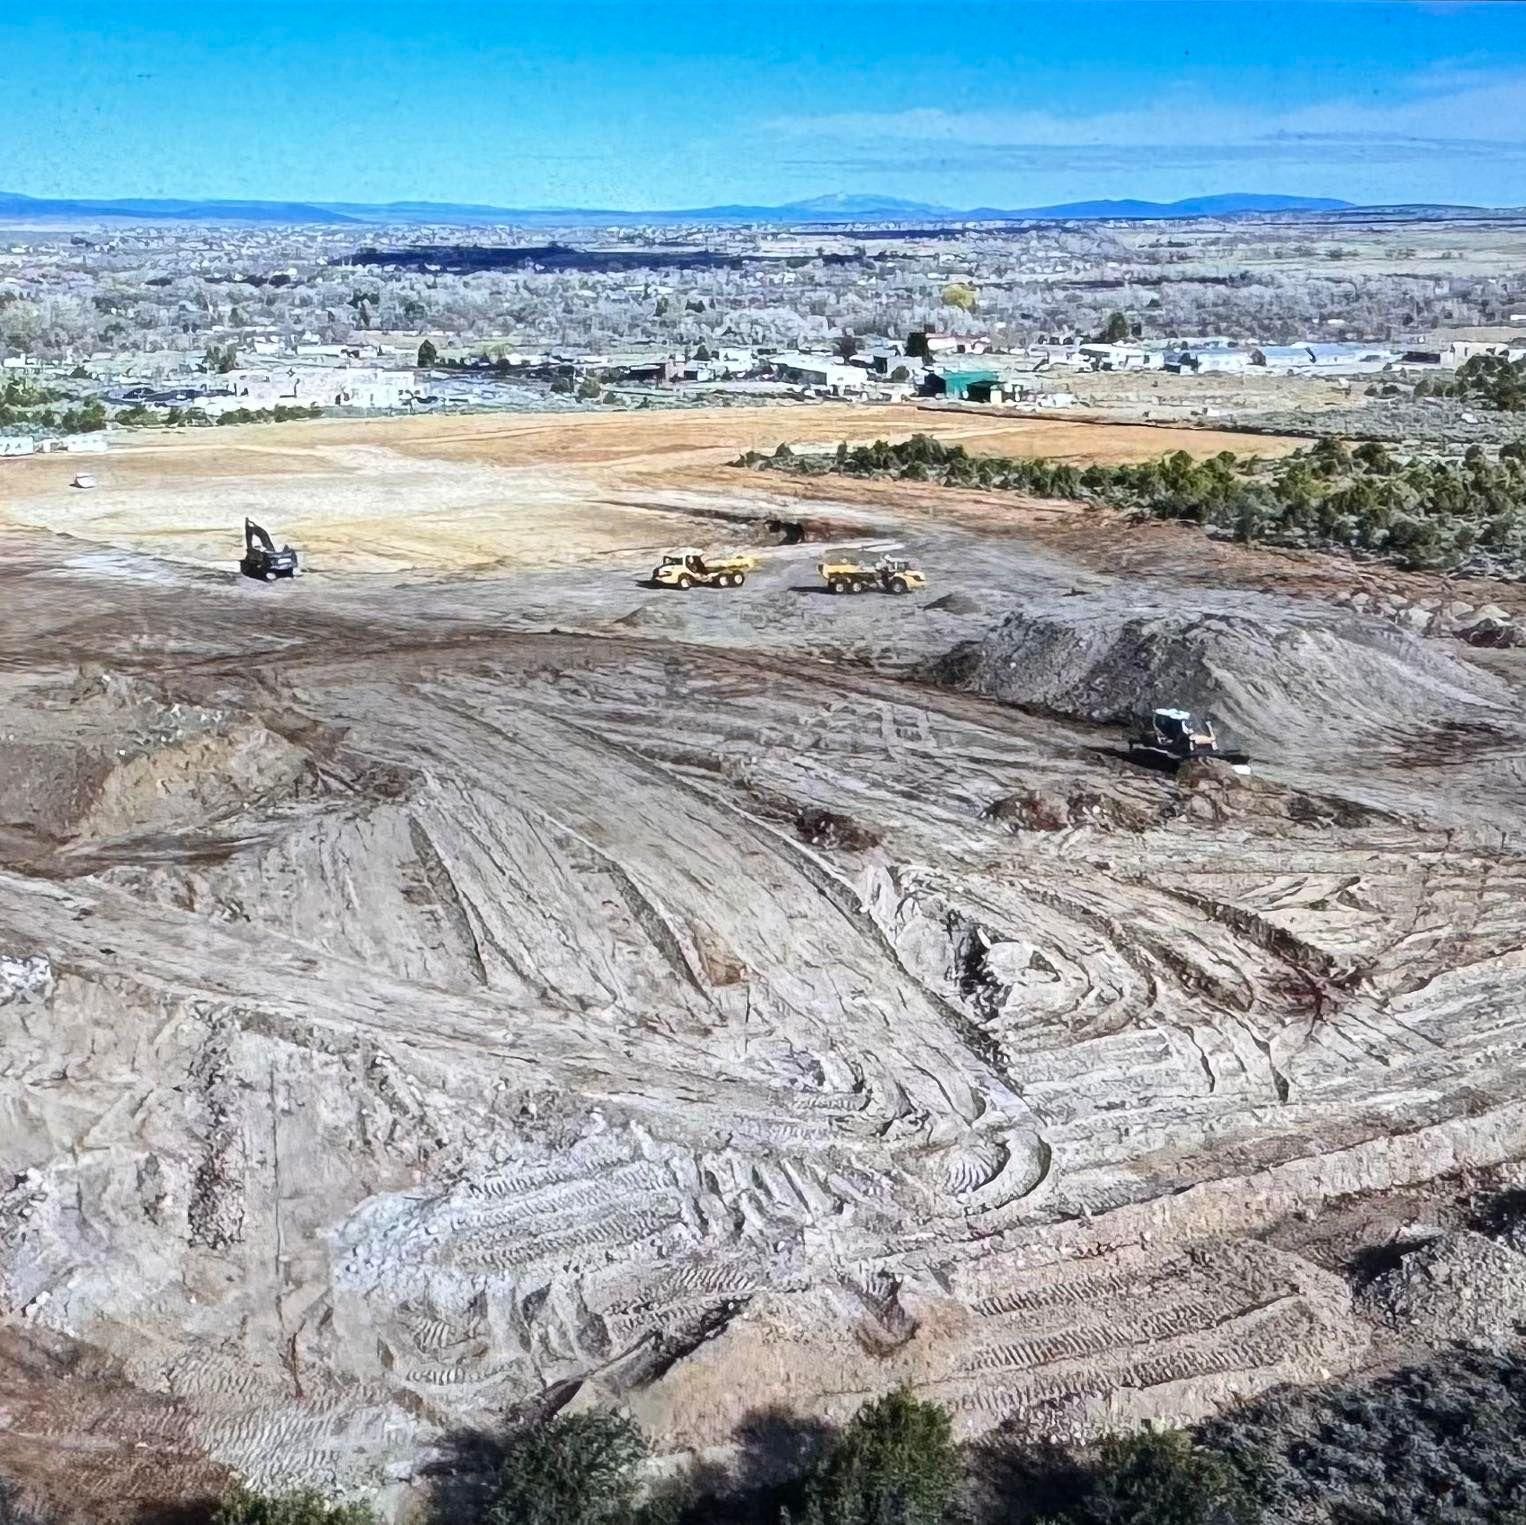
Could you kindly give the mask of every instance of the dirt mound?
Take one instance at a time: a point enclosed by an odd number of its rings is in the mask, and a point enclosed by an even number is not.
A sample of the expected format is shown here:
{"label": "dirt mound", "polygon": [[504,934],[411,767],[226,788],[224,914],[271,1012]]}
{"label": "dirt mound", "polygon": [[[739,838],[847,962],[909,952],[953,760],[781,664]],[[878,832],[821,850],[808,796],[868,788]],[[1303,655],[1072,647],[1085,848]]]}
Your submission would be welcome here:
{"label": "dirt mound", "polygon": [[292,796],[315,783],[314,764],[305,749],[258,722],[211,708],[166,702],[132,681],[83,673],[73,688],[0,711],[0,824],[42,841],[56,842],[109,839],[143,832],[181,829],[237,811],[244,806]]}
{"label": "dirt mound", "polygon": [[1415,723],[1431,715],[1506,708],[1506,691],[1498,681],[1409,633],[1345,615],[1302,618],[1297,610],[1242,601],[1236,612],[1184,612],[1155,608],[1120,608],[1101,599],[1085,598],[1043,610],[1015,612],[981,640],[958,647],[930,670],[933,679],[1095,724],[1123,725],[1152,705],[1176,704],[1210,715],[1230,739],[1274,753]]}
{"label": "dirt mound", "polygon": [[1119,798],[1098,789],[1079,785],[1064,791],[1053,789],[1025,789],[997,799],[986,810],[987,817],[1014,832],[1052,832],[1078,826],[1141,831],[1159,823],[1163,812],[1159,807]]}
{"label": "dirt mound", "polygon": [[1466,1231],[1441,1235],[1405,1256],[1397,1267],[1372,1281],[1364,1295],[1373,1313],[1394,1328],[1433,1345],[1460,1343],[1498,1351],[1514,1345],[1526,1316],[1526,1255],[1477,1233]]}
{"label": "dirt mound", "polygon": [[842,814],[822,808],[808,807],[800,812],[796,820],[796,830],[800,839],[809,845],[822,848],[864,851],[879,845],[882,839],[878,833]]}
{"label": "dirt mound", "polygon": [[958,614],[971,614],[979,612],[981,606],[978,601],[966,594],[958,592],[951,592],[928,603],[925,607],[930,610]]}

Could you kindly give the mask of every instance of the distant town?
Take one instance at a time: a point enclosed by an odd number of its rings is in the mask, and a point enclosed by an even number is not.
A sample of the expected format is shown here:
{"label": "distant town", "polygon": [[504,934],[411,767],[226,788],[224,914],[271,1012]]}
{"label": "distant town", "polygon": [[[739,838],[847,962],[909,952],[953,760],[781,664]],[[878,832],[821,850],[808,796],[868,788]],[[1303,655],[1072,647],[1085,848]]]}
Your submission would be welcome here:
{"label": "distant town", "polygon": [[1314,433],[1329,429],[1398,440],[1460,430],[1468,438],[1516,438],[1511,410],[1455,379],[1481,355],[1519,368],[1526,358],[1526,222],[1504,214],[1456,221],[1293,212],[1174,220],[1062,220],[983,225],[715,225],[546,229],[130,223],[9,228],[0,234],[0,454],[99,448],[126,429],[280,421],[337,411],[353,415],[481,410],[589,410],[842,400],[1036,412],[1078,409],[1144,422],[1214,421]]}

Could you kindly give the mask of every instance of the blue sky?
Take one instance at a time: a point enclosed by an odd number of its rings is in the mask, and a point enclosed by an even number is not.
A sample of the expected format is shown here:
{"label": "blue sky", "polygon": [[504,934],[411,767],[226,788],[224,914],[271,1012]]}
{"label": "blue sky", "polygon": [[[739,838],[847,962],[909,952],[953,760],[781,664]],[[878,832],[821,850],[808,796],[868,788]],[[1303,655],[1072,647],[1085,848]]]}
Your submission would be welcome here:
{"label": "blue sky", "polygon": [[141,6],[44,0],[0,7],[0,189],[36,195],[241,196],[282,199],[471,201],[511,206],[691,207],[730,201],[773,202],[833,192],[877,192],[960,206],[1021,206],[1102,196],[1175,197],[1236,190],[1398,200],[1526,204],[1526,5],[1237,0],[1035,3],[1012,0],[664,0],[532,1],[263,0],[257,6],[163,0]]}

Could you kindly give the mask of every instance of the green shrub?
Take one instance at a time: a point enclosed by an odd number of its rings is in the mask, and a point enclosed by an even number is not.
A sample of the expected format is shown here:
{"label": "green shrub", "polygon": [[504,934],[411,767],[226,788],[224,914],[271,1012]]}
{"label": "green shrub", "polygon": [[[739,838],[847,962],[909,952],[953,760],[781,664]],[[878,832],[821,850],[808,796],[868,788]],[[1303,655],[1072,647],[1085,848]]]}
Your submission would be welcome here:
{"label": "green shrub", "polygon": [[368,1505],[357,1503],[338,1504],[329,1500],[316,1490],[302,1489],[272,1494],[260,1493],[238,1485],[221,1499],[213,1516],[213,1525],[375,1525],[375,1515]]}
{"label": "green shrub", "polygon": [[1078,1525],[1254,1525],[1262,1516],[1238,1469],[1224,1455],[1199,1446],[1183,1431],[1148,1429],[1104,1438],[1098,1445],[1091,1460],[1089,1487],[1067,1516]]}
{"label": "green shrub", "polygon": [[949,1415],[940,1404],[916,1399],[907,1388],[901,1388],[861,1407],[849,1425],[831,1442],[806,1485],[806,1525],[932,1525],[945,1519],[963,1476],[962,1461],[952,1440]]}
{"label": "green shrub", "polygon": [[508,1437],[506,1458],[499,1474],[496,1497],[488,1513],[489,1525],[622,1525],[637,1518],[635,1503],[639,1481],[638,1470],[648,1451],[640,1429],[626,1417],[606,1412],[584,1412],[522,1426]]}
{"label": "green shrub", "polygon": [[[1274,1520],[1325,1521],[1346,1525],[1526,1525],[1526,1364],[1519,1356],[1456,1352],[1371,1382],[1332,1385],[1308,1390],[1284,1389],[1238,1407],[1202,1429],[1202,1441],[1236,1463]],[[1256,1471],[1247,1471],[1240,1458],[1255,1456]]]}
{"label": "green shrub", "polygon": [[1416,457],[1401,465],[1385,446],[1369,441],[1350,452],[1340,440],[1325,439],[1278,462],[1225,452],[1199,462],[1182,450],[1152,462],[1079,468],[1065,461],[968,456],[964,448],[918,433],[901,442],[837,447],[834,457],[796,457],[783,445],[767,458],[750,452],[742,463],[783,471],[893,477],[948,486],[997,488],[1041,498],[1080,499],[1159,519],[1178,520],[1249,541],[1295,546],[1316,545],[1381,553],[1410,568],[1454,567],[1478,547],[1511,557],[1517,569],[1526,568],[1526,448],[1505,446],[1495,462],[1476,446],[1460,462]]}

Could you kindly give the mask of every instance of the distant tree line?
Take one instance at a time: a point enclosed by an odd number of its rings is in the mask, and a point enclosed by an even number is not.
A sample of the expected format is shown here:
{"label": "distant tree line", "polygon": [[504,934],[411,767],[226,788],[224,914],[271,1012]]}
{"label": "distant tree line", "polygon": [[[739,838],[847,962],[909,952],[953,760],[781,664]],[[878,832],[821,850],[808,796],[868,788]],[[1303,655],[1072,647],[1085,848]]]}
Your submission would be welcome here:
{"label": "distant tree line", "polygon": [[1507,412],[1526,412],[1526,355],[1514,361],[1503,355],[1479,354],[1469,358],[1458,368],[1452,382],[1423,378],[1415,385],[1414,396],[1453,397],[1495,410]]}
{"label": "distant tree line", "polygon": [[60,409],[50,405],[62,399],[63,394],[12,382],[0,392],[0,427],[17,427],[53,430],[67,434],[95,432],[105,428],[108,421],[107,409],[99,400],[91,399]]}
{"label": "distant tree line", "polygon": [[1526,567],[1526,446],[1506,443],[1494,459],[1473,445],[1459,461],[1420,456],[1402,459],[1375,441],[1351,449],[1331,437],[1276,461],[1222,453],[1199,461],[1183,451],[1140,464],[1078,466],[1045,459],[971,455],[962,447],[919,433],[904,442],[838,447],[834,455],[748,452],[735,465],[802,473],[878,477],[1094,502],[1155,518],[1189,522],[1249,542],[1337,549],[1379,555],[1411,569],[1472,565],[1483,571],[1519,571]]}

